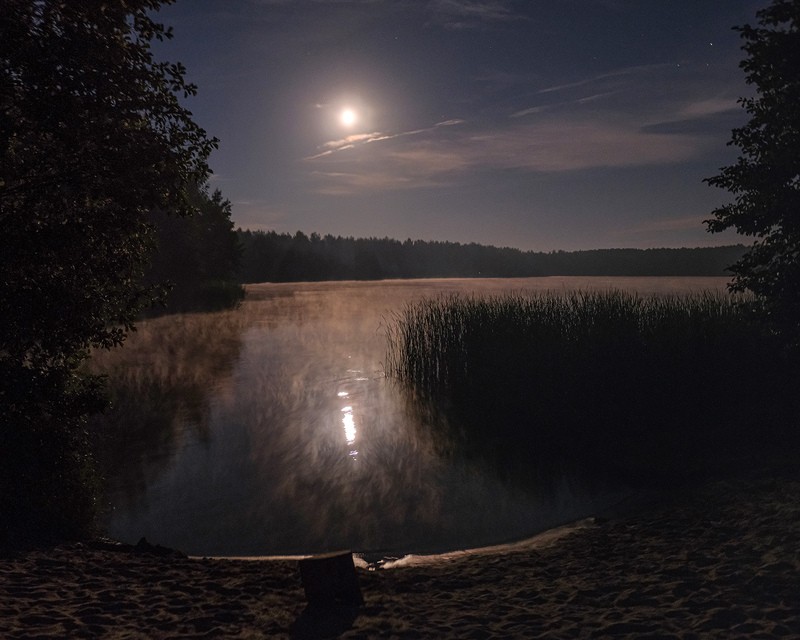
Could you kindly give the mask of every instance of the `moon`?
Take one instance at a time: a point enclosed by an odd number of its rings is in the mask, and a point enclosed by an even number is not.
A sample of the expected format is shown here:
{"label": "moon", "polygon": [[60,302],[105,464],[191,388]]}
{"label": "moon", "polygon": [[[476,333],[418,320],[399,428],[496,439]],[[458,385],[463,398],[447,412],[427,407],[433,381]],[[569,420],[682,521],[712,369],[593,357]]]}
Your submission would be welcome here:
{"label": "moon", "polygon": [[341,124],[345,127],[349,128],[355,125],[358,119],[358,115],[354,109],[348,107],[343,109],[342,109],[339,115],[339,120]]}

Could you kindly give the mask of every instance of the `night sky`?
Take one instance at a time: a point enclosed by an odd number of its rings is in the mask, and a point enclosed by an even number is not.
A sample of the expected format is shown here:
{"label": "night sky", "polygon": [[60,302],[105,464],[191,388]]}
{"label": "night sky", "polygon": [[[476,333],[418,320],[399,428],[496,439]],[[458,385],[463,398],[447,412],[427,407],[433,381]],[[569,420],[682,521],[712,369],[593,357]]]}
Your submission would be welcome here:
{"label": "night sky", "polygon": [[243,228],[353,236],[474,242],[536,250],[642,247],[706,246],[741,241],[736,235],[710,235],[701,221],[731,196],[702,182],[736,158],[737,149],[727,146],[731,129],[747,120],[736,99],[751,92],[738,65],[743,55],[734,25],[751,24],[766,0],[181,0],[159,12],[159,19],[175,29],[174,39],[156,48],[158,58],[183,62],[200,93],[187,102],[198,123],[221,142],[211,159],[213,182],[232,203],[234,223]]}

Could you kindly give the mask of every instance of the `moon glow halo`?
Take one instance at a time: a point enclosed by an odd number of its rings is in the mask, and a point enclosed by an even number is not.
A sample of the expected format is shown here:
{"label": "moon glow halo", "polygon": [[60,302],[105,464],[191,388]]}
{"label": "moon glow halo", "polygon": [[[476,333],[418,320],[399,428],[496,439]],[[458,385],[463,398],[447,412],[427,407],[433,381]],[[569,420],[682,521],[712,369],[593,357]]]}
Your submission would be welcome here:
{"label": "moon glow halo", "polygon": [[349,128],[355,125],[358,119],[357,113],[351,108],[343,108],[339,115],[339,120],[342,125]]}

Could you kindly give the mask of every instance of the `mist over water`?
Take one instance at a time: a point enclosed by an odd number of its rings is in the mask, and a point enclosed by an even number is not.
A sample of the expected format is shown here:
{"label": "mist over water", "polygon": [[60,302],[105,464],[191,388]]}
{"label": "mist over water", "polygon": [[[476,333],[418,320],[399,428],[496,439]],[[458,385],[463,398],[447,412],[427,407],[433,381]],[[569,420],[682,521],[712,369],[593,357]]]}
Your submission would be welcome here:
{"label": "mist over water", "polygon": [[725,278],[553,278],[444,280],[251,285],[241,309],[227,312],[165,317],[143,322],[122,350],[95,354],[94,368],[109,373],[116,405],[97,425],[103,434],[102,456],[108,480],[107,532],[113,537],[133,543],[141,537],[197,555],[259,555],[309,553],[344,548],[379,554],[441,551],[509,541],[588,514],[619,497],[619,493],[564,475],[525,489],[504,482],[488,466],[451,457],[426,414],[383,371],[386,321],[406,303],[444,293],[484,295],[508,292],[617,288],[659,294],[725,288]]}

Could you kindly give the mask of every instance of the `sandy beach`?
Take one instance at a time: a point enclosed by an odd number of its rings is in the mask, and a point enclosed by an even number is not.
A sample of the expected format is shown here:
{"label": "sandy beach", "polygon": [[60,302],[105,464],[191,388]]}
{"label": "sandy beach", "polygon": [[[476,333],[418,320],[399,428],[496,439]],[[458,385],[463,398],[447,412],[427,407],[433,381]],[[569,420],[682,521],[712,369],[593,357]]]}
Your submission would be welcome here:
{"label": "sandy beach", "polygon": [[451,555],[433,560],[417,558],[387,570],[358,569],[358,578],[365,606],[321,616],[308,613],[296,560],[244,560],[187,558],[98,543],[79,543],[6,555],[0,559],[0,638],[571,638],[618,637],[701,638],[800,638],[800,473],[790,470],[711,483],[661,500],[627,515],[593,519],[516,545]]}

